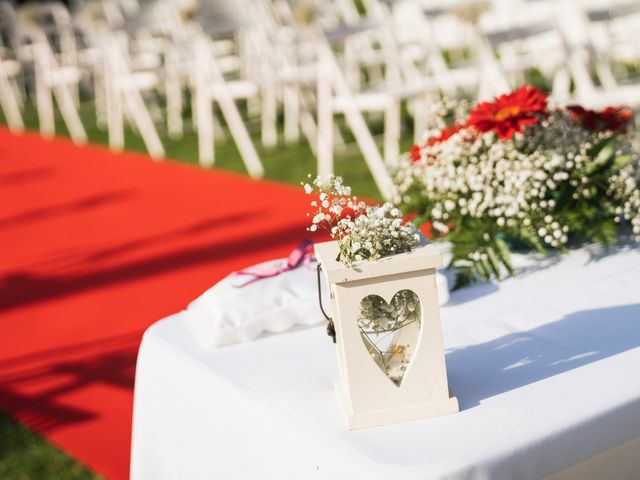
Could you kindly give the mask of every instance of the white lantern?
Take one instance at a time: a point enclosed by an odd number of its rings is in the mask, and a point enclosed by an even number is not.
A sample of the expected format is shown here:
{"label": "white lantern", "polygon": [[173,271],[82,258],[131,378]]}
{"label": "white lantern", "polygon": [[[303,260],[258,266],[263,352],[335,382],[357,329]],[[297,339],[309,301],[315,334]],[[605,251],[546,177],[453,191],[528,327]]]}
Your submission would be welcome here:
{"label": "white lantern", "polygon": [[315,253],[329,287],[337,347],[339,375],[336,386],[345,408],[350,429],[355,429],[458,412],[458,400],[451,395],[448,388],[436,284],[436,267],[443,265],[438,249],[424,241],[410,252],[386,257],[376,261],[363,261],[348,267],[338,261],[339,248],[336,241],[315,244]]}

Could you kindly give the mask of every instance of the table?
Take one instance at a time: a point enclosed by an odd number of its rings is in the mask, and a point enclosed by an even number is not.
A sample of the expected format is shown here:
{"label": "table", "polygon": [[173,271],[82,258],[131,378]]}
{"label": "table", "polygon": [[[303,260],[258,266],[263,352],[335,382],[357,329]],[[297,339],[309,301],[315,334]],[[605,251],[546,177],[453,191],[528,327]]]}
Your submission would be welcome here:
{"label": "table", "polygon": [[531,264],[520,277],[497,284],[481,284],[455,292],[442,311],[449,384],[461,403],[459,414],[349,432],[332,382],[336,374],[335,350],[321,327],[279,334],[213,351],[200,350],[186,329],[189,313],[183,312],[153,324],[145,333],[139,354],[136,378],[131,469],[132,479],[299,479],[312,478],[373,480],[499,478],[536,479],[555,475],[559,478],[630,478],[640,467],[640,250],[626,246],[608,254],[587,248]]}

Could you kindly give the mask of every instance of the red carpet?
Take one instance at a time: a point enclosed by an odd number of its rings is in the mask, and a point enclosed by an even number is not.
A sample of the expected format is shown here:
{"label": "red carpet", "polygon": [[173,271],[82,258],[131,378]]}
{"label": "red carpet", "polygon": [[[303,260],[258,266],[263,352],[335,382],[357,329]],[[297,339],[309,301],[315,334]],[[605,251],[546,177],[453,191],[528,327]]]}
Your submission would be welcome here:
{"label": "red carpet", "polygon": [[128,477],[132,404],[135,361],[142,332],[152,323],[179,310],[228,272],[259,261],[285,255],[305,236],[307,197],[299,189],[169,162],[155,163],[140,154],[114,154],[99,146],[78,147],[63,139],[45,140],[34,134],[13,135],[0,128],[0,408],[19,419],[107,478],[124,479]]}

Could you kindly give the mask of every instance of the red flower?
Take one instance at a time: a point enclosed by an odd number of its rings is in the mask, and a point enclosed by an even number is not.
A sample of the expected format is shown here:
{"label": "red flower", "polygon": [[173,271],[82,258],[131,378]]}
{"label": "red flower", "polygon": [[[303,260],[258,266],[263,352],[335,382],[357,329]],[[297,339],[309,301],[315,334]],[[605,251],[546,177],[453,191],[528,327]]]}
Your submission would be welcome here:
{"label": "red flower", "polygon": [[500,96],[495,98],[494,102],[484,102],[477,105],[470,113],[467,126],[472,127],[481,132],[495,131],[500,139],[505,140],[510,139],[517,132],[522,132],[524,126],[536,124],[546,112],[547,105],[546,101],[547,95],[534,87],[528,86],[523,86],[514,92]]}
{"label": "red flower", "polygon": [[410,152],[410,157],[412,161],[414,163],[420,160],[421,156],[421,147],[416,144],[411,147]]}
{"label": "red flower", "polygon": [[599,112],[587,109],[577,105],[572,105],[567,107],[576,121],[579,121],[584,128],[591,131],[605,130],[625,132],[629,122],[633,115],[633,113],[630,109],[618,107],[608,107]]}
{"label": "red flower", "polygon": [[[429,138],[426,143],[426,146],[432,146],[438,144],[447,140],[455,134],[459,132],[465,126],[460,124],[455,124],[453,125],[449,125],[444,127],[440,134],[434,137]],[[416,144],[411,147],[410,151],[410,155],[411,161],[415,163],[421,159],[421,151],[422,147]]]}
{"label": "red flower", "polygon": [[353,219],[354,221],[357,216],[356,211],[352,208],[348,207],[344,207],[341,213],[336,219],[338,221],[347,218]]}
{"label": "red flower", "polygon": [[427,142],[427,145],[430,146],[443,142],[447,140],[455,134],[459,132],[464,126],[460,124],[456,124],[452,125],[448,125],[442,130],[438,136],[430,138]]}
{"label": "red flower", "polygon": [[428,221],[424,222],[419,228],[420,231],[425,235],[427,239],[432,240],[433,240],[432,222]]}

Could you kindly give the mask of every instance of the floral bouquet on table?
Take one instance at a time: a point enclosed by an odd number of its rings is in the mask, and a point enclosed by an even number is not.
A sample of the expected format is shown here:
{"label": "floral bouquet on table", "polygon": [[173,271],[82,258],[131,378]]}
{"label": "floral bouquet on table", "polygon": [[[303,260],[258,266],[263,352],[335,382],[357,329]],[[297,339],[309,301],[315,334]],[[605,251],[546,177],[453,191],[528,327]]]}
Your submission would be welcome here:
{"label": "floral bouquet on table", "polygon": [[424,143],[414,146],[395,168],[393,174],[399,193],[399,207],[418,214],[417,225],[431,220],[433,236],[445,236],[452,244],[452,266],[457,269],[456,288],[478,279],[500,278],[513,272],[509,250],[515,246],[526,247],[542,252],[548,249],[566,250],[568,243],[594,241],[607,245],[617,240],[620,223],[629,225],[636,239],[640,238],[640,154],[634,148],[628,125],[632,116],[631,110],[611,107],[598,112],[578,106],[549,107],[545,93],[529,86],[523,86],[515,92],[498,97],[492,102],[479,103],[463,118],[446,123],[447,112],[443,107],[438,128],[427,132]]}

